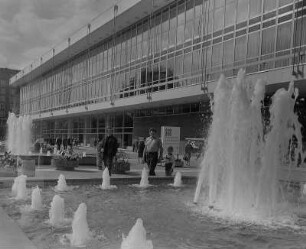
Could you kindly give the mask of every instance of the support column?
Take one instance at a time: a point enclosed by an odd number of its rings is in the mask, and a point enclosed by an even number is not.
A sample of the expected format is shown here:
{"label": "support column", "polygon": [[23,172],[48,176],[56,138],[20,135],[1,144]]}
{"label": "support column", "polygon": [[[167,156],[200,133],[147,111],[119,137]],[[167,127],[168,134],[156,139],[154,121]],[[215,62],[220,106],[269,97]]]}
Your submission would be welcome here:
{"label": "support column", "polygon": [[67,132],[68,138],[72,139],[73,129],[73,124],[72,119],[68,119],[68,131]]}
{"label": "support column", "polygon": [[84,134],[83,138],[84,146],[87,146],[88,143],[90,143],[89,135],[87,134],[91,127],[90,118],[91,117],[85,117],[84,126]]}
{"label": "support column", "polygon": [[112,118],[111,114],[106,114],[105,117],[105,129],[112,129],[113,128],[112,123]]}
{"label": "support column", "polygon": [[54,123],[54,138],[57,139],[55,138],[60,137],[61,139],[61,135],[59,133],[58,135],[58,131],[59,127],[60,129],[59,124],[60,126],[59,121],[55,120]]}

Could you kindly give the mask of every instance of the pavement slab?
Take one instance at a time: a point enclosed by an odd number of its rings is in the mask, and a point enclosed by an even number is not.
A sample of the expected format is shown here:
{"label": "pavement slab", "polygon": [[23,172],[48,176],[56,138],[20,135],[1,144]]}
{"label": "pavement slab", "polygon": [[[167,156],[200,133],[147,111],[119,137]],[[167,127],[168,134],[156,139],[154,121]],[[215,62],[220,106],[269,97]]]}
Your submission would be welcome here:
{"label": "pavement slab", "polygon": [[37,248],[27,237],[15,221],[10,218],[3,210],[0,206],[0,249],[37,249]]}

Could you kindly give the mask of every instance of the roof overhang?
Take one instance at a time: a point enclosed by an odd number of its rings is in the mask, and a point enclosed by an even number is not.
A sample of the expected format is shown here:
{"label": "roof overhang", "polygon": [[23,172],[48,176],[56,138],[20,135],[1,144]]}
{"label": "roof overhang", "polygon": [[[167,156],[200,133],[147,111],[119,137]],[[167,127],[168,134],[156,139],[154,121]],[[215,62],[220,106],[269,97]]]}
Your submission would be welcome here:
{"label": "roof overhang", "polygon": [[[47,53],[14,76],[10,80],[10,85],[19,87],[54,69],[56,67],[64,63],[69,59],[96,45],[102,41],[111,37],[114,31],[114,9],[110,9],[91,21],[90,26],[90,41],[89,43],[88,26],[84,27],[61,44],[52,49]],[[172,0],[131,0],[129,1],[121,1],[118,5],[118,9],[116,17],[116,32],[123,30],[146,17],[155,11],[169,4]]]}

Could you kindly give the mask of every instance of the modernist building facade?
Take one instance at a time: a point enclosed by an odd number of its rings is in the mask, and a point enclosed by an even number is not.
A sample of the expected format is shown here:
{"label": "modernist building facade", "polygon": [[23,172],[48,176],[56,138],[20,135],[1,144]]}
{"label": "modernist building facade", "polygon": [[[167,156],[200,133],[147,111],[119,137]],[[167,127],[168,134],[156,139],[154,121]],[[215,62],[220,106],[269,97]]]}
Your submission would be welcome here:
{"label": "modernist building facade", "polygon": [[181,141],[188,137],[205,137],[210,116],[209,93],[213,92],[217,80],[221,73],[230,78],[235,76],[240,68],[246,69],[247,81],[262,78],[267,81],[267,94],[271,93],[281,86],[285,86],[293,78],[303,95],[305,82],[306,20],[306,1],[292,0],[184,0],[177,1],[161,0],[133,0],[120,2],[87,25],[79,33],[72,36],[11,79],[11,85],[20,87],[20,115],[32,115],[37,128],[36,134],[45,138],[66,137],[74,137],[84,144],[92,143],[96,138],[104,136],[107,129],[111,128],[123,146],[131,145],[133,139],[146,136],[151,125],[159,130],[161,126],[181,126]]}

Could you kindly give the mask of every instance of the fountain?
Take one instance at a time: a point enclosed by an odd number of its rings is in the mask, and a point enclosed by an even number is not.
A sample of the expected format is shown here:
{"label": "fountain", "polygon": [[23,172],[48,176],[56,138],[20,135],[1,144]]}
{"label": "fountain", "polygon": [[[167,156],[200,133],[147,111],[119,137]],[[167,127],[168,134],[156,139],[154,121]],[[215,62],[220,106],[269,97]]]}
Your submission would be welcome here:
{"label": "fountain", "polygon": [[59,178],[57,182],[57,184],[54,189],[56,190],[54,191],[60,191],[58,192],[65,191],[69,191],[73,189],[73,187],[71,186],[67,186],[65,177],[62,173],[61,175],[60,173]]}
{"label": "fountain", "polygon": [[306,184],[304,184],[302,190],[302,194],[301,192],[302,196],[306,196]]}
{"label": "fountain", "polygon": [[[237,79],[232,85],[221,75],[214,93],[213,118],[205,156],[201,164],[201,169],[193,202],[201,201],[230,217],[240,217],[244,219],[263,220],[267,217],[277,216],[286,203],[279,190],[282,186],[279,181],[279,177],[283,169],[295,168],[298,162],[297,157],[302,154],[301,141],[301,127],[294,112],[294,105],[298,94],[291,82],[288,89],[280,89],[273,95],[270,110],[271,119],[265,135],[261,110],[264,95],[265,85],[261,80],[257,81],[252,95],[249,91],[251,87],[244,79],[244,72],[240,69]],[[293,143],[295,137],[297,143]]]}
{"label": "fountain", "polygon": [[141,218],[138,218],[135,224],[130,231],[127,237],[126,236],[125,238],[123,234],[123,238],[121,245],[121,249],[153,249],[153,244],[151,240],[147,240],[146,237],[146,231],[143,225],[143,222]]}
{"label": "fountain", "polygon": [[146,188],[151,186],[153,186],[149,184],[148,175],[148,171],[145,166],[142,171],[141,180],[139,184],[133,184],[132,186],[138,187],[141,188]]}
{"label": "fountain", "polygon": [[113,185],[110,185],[110,180],[109,171],[107,167],[106,166],[102,174],[102,182],[101,189],[105,190],[110,189],[117,189],[117,186]]}
{"label": "fountain", "polygon": [[9,113],[9,116],[7,121],[8,127],[8,136],[7,147],[8,151],[12,152],[12,154],[21,155],[23,155],[28,154],[30,146],[31,146],[31,135],[32,121],[29,115],[16,117],[14,113]]}
{"label": "fountain", "polygon": [[173,184],[169,184],[170,186],[177,187],[182,187],[182,175],[180,171],[179,171],[177,172],[176,173],[174,178],[174,182]]}
{"label": "fountain", "polygon": [[58,226],[62,225],[65,219],[64,218],[64,199],[59,196],[60,195],[55,195],[51,203],[51,207],[49,211],[49,223],[53,226]]}
{"label": "fountain", "polygon": [[[26,182],[27,176],[25,175],[21,175],[17,177],[18,179],[16,181],[16,186],[14,188],[14,193],[16,190],[16,195],[15,199],[18,200],[23,200],[27,199],[27,193]],[[15,181],[14,182],[15,184]]]}
{"label": "fountain", "polygon": [[86,215],[87,217],[87,207],[85,203],[81,203],[78,208],[74,214],[74,215],[72,223],[72,235],[68,236],[70,237],[70,242],[71,246],[78,247],[84,247],[86,244],[91,238],[91,234],[89,230]]}
{"label": "fountain", "polygon": [[20,177],[19,176],[14,178],[14,182],[11,189],[12,195],[12,196],[16,197],[17,195],[17,188]]}
{"label": "fountain", "polygon": [[43,207],[42,202],[41,193],[41,189],[37,186],[35,186],[37,187],[32,190],[31,201],[31,209],[34,210],[42,210]]}

